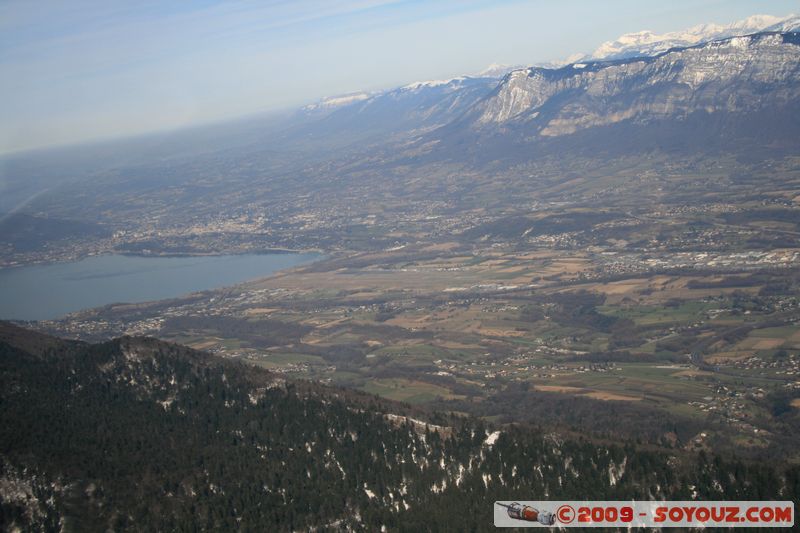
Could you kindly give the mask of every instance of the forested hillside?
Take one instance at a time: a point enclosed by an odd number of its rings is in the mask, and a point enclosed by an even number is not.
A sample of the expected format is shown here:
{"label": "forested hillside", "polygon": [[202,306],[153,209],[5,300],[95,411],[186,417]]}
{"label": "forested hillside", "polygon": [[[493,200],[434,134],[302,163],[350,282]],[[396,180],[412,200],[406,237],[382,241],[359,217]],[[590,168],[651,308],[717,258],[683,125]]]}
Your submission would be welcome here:
{"label": "forested hillside", "polygon": [[426,417],[404,406],[356,393],[279,378],[268,372],[153,339],[127,337],[96,345],[57,340],[0,323],[0,514],[0,529],[35,531],[187,531],[226,530],[279,531],[316,530],[491,531],[494,500],[565,498],[620,499],[796,499],[800,491],[800,468],[746,464],[734,459],[639,448],[632,444],[611,445],[565,437],[531,426],[486,427],[481,421],[431,414],[427,424],[409,416]]}

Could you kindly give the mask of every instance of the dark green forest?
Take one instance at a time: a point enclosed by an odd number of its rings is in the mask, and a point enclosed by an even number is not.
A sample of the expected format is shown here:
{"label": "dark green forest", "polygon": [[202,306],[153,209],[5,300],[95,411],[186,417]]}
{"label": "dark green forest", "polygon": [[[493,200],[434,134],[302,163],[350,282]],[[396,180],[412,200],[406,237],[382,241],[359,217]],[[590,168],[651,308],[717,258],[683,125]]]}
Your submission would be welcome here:
{"label": "dark green forest", "polygon": [[[362,394],[300,381],[293,382],[266,371],[152,339],[126,337],[97,345],[57,340],[0,323],[0,529],[7,531],[296,531],[300,530],[491,531],[494,500],[525,499],[796,499],[800,491],[800,467],[750,463],[734,458],[665,450],[622,442],[610,444],[591,439],[561,436],[533,426],[490,427],[476,419],[411,412],[409,407]],[[496,443],[486,443],[491,431],[501,431]],[[391,415],[427,416],[428,425],[408,417]]]}

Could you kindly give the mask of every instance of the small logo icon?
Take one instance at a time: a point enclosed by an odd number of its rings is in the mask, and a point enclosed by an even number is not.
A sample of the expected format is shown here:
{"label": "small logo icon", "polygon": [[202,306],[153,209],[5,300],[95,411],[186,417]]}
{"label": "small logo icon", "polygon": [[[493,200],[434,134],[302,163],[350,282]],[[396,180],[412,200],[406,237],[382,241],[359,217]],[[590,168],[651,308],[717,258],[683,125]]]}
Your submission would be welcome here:
{"label": "small logo icon", "polygon": [[562,505],[557,509],[556,514],[558,521],[562,523],[567,524],[571,523],[575,518],[575,511],[573,507],[569,505]]}
{"label": "small logo icon", "polygon": [[506,508],[508,516],[513,519],[531,522],[537,522],[543,525],[550,526],[555,524],[555,517],[550,511],[541,511],[533,507],[526,505],[522,505],[518,502],[513,502],[511,505],[498,502],[495,503],[500,506]]}

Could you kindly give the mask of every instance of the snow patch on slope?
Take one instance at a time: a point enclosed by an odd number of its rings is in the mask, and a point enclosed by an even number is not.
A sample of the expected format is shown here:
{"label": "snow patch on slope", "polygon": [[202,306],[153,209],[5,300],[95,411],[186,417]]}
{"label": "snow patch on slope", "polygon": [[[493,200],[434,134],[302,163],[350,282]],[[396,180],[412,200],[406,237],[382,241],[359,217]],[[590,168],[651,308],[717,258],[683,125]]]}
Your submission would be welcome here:
{"label": "snow patch on slope", "polygon": [[500,435],[501,431],[495,431],[490,434],[489,434],[484,442],[485,445],[490,446],[494,445],[498,439]]}

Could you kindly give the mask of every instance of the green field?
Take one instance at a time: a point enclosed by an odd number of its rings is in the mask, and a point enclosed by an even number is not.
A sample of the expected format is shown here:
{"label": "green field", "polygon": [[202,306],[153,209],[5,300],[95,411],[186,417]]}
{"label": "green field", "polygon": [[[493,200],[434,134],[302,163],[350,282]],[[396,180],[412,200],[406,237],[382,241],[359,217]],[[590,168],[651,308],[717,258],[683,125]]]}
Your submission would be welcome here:
{"label": "green field", "polygon": [[598,312],[610,316],[621,318],[628,318],[638,325],[644,326],[691,322],[701,319],[709,309],[717,308],[719,304],[695,301],[687,301],[675,306],[637,306],[633,307],[611,306],[598,306]]}
{"label": "green field", "polygon": [[412,404],[429,402],[439,398],[451,398],[455,397],[448,389],[432,384],[419,381],[415,381],[403,379],[381,379],[377,380],[371,380],[360,388],[366,392],[390,399],[407,402]]}

